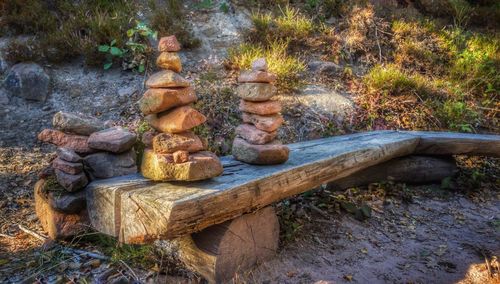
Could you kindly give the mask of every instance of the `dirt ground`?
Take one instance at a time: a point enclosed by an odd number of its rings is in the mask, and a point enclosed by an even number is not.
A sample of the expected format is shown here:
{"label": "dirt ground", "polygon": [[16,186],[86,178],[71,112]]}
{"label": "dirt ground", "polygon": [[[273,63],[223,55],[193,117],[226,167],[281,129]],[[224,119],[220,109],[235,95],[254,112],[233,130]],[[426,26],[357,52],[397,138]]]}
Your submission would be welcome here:
{"label": "dirt ground", "polygon": [[[411,186],[389,185],[389,187],[374,186],[361,190],[349,190],[345,192],[331,192],[319,189],[277,204],[282,232],[280,251],[276,258],[259,266],[250,272],[242,273],[235,278],[235,283],[500,283],[500,274],[497,258],[500,254],[500,201],[498,188],[489,186],[469,192],[441,189],[439,185],[425,186]],[[163,266],[160,270],[152,261],[147,268],[133,261],[121,260],[106,261],[87,256],[69,248],[83,249],[87,252],[102,254],[102,248],[91,242],[69,242],[60,247],[49,241],[45,242],[22,230],[19,225],[35,233],[43,235],[33,210],[30,179],[21,179],[12,178],[10,190],[1,190],[0,249],[0,283],[127,283],[203,283],[202,279],[180,267]],[[372,209],[372,216],[364,221],[358,221],[350,214],[340,209],[335,201],[341,196],[367,203]],[[22,156],[32,160],[41,158],[35,155]]]}

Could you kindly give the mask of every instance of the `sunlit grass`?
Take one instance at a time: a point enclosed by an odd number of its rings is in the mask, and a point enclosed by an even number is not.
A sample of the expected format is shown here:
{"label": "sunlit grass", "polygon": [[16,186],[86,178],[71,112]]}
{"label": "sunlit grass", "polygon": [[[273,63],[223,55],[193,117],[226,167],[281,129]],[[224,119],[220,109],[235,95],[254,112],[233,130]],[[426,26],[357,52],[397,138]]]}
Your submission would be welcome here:
{"label": "sunlit grass", "polygon": [[303,61],[296,57],[287,54],[288,42],[284,41],[274,41],[266,48],[253,44],[242,44],[235,48],[230,49],[229,54],[229,61],[236,67],[240,69],[249,69],[254,60],[262,57],[266,58],[269,67],[269,71],[276,74],[278,77],[278,84],[286,88],[291,88],[295,87],[300,83],[297,78],[300,72],[305,71],[305,65]]}

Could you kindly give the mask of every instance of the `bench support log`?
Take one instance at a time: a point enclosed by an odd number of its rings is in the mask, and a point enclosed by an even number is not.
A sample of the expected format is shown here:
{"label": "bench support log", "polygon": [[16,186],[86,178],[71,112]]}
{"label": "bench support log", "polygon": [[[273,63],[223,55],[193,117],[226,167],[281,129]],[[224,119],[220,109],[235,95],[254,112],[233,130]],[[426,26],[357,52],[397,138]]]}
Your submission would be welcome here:
{"label": "bench support log", "polygon": [[277,251],[279,236],[279,223],[273,207],[267,207],[252,213],[243,215],[235,219],[209,227],[199,232],[178,239],[180,259],[191,269],[199,273],[211,283],[225,283],[234,277],[238,271],[244,271],[252,268],[255,264],[260,263],[273,257]]}
{"label": "bench support log", "polygon": [[449,156],[421,156],[414,155],[410,156],[397,158],[381,164],[373,166],[357,172],[352,175],[348,176],[327,184],[327,189],[332,190],[343,190],[350,188],[367,185],[375,182],[390,181],[407,183],[412,184],[423,184],[440,182],[447,177],[453,176],[457,170],[456,163],[453,157]]}

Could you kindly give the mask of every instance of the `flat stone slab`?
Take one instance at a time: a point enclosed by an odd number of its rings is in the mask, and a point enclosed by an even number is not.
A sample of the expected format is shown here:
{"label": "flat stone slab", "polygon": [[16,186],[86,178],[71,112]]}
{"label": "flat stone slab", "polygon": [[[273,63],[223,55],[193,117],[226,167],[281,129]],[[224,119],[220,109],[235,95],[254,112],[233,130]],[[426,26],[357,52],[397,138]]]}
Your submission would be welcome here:
{"label": "flat stone slab", "polygon": [[86,189],[89,215],[93,226],[98,231],[114,236],[127,243],[148,243],[160,238],[169,239],[192,233],[237,217],[283,199],[309,190],[318,186],[353,174],[359,171],[395,158],[417,153],[438,154],[462,154],[500,156],[500,135],[480,135],[442,132],[417,132],[375,131],[302,142],[288,145],[290,149],[289,160],[284,164],[269,166],[250,165],[235,160],[230,156],[220,158],[225,170],[221,176],[208,180],[196,182],[154,182],[139,175],[134,175],[92,182]]}

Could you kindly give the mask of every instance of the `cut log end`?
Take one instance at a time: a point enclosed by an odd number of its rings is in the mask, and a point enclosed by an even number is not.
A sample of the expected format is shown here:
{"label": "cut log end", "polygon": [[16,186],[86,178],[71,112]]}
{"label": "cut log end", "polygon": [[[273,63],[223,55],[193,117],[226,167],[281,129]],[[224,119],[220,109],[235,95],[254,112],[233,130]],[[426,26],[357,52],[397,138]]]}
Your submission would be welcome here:
{"label": "cut log end", "polygon": [[272,258],[276,253],[278,247],[279,233],[279,225],[277,217],[272,207],[267,207],[253,213],[244,215],[233,220],[209,227],[197,233],[179,239],[180,251],[180,258],[187,266],[200,274],[204,277],[211,283],[224,283],[232,279],[238,271],[244,271],[252,267],[256,264]]}

